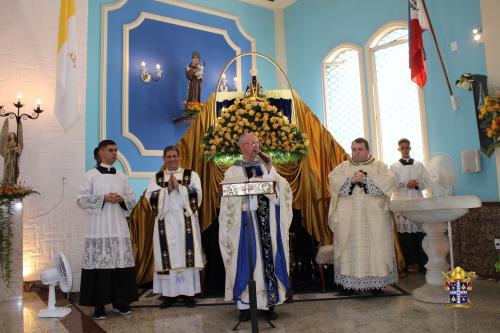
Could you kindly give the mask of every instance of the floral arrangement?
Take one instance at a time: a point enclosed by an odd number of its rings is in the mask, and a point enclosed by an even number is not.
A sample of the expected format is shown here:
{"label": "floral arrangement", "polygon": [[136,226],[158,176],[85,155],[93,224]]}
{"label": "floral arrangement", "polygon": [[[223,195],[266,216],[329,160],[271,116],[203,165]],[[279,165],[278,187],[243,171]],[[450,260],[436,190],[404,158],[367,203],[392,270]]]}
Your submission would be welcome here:
{"label": "floral arrangement", "polygon": [[491,95],[485,97],[484,103],[479,115],[479,119],[483,121],[483,128],[485,128],[486,135],[494,141],[487,150],[487,153],[490,157],[496,147],[500,147],[500,94],[496,95]]}
{"label": "floral arrangement", "polygon": [[188,116],[189,116],[193,117],[197,115],[198,115],[199,112],[201,112],[204,106],[204,103],[202,103],[193,101],[191,102],[187,102],[186,105],[185,109],[182,111]]}
{"label": "floral arrangement", "polygon": [[40,194],[30,187],[20,184],[1,184],[0,187],[0,276],[5,281],[7,286],[9,286],[12,271],[10,265],[11,267],[12,237],[13,239],[12,228],[13,210],[14,208],[11,201],[15,199],[21,199],[32,194]]}
{"label": "floral arrangement", "polygon": [[456,86],[457,86],[463,89],[471,91],[472,89],[472,82],[474,81],[473,77],[471,73],[465,73],[461,75],[460,76],[455,82]]}
{"label": "floral arrangement", "polygon": [[237,159],[241,158],[237,142],[240,135],[247,132],[253,132],[260,141],[261,150],[270,154],[276,163],[295,162],[301,160],[307,154],[308,140],[306,134],[299,131],[295,124],[291,124],[286,116],[274,106],[270,105],[265,98],[252,96],[244,99],[237,99],[229,108],[223,109],[215,124],[210,126],[202,141],[202,146],[206,158],[222,165],[232,165]]}

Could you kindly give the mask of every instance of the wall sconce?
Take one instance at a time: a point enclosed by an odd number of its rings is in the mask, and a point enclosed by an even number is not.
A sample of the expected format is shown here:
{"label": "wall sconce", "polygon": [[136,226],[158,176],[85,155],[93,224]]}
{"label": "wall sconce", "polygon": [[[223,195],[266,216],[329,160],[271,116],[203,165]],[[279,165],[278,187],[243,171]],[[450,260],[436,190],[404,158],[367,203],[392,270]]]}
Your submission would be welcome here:
{"label": "wall sconce", "polygon": [[145,83],[149,83],[151,80],[155,81],[159,81],[161,79],[162,73],[161,66],[158,64],[156,64],[156,74],[157,75],[153,76],[146,67],[146,63],[144,62],[145,61],[141,62],[141,80]]}
{"label": "wall sconce", "polygon": [[472,30],[473,38],[476,42],[480,42],[482,39],[482,29],[480,28],[475,28]]}

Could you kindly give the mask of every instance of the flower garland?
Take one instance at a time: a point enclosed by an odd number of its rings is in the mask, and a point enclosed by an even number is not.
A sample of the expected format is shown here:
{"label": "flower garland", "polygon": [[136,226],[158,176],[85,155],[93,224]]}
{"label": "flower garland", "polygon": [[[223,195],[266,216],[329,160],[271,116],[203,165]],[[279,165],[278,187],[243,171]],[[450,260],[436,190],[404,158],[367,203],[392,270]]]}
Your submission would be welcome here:
{"label": "flower garland", "polygon": [[483,128],[485,128],[486,135],[490,138],[492,138],[494,142],[488,147],[487,153],[490,157],[495,148],[500,146],[500,94],[498,95],[486,96],[484,102],[484,103],[479,115],[479,119],[483,121]]}
{"label": "flower garland", "polygon": [[10,284],[12,270],[11,267],[12,262],[11,258],[13,233],[12,231],[13,215],[13,206],[12,201],[16,199],[21,199],[32,194],[39,194],[38,192],[27,186],[22,185],[2,184],[0,186],[0,276],[9,288]]}
{"label": "flower garland", "polygon": [[291,124],[286,116],[274,106],[270,105],[266,99],[254,96],[243,99],[237,99],[228,109],[223,109],[215,124],[210,126],[202,141],[202,146],[206,158],[222,165],[231,165],[241,157],[237,142],[242,133],[253,132],[260,141],[261,149],[271,155],[276,163],[297,162],[306,156],[309,142],[306,134],[299,131],[295,124]]}

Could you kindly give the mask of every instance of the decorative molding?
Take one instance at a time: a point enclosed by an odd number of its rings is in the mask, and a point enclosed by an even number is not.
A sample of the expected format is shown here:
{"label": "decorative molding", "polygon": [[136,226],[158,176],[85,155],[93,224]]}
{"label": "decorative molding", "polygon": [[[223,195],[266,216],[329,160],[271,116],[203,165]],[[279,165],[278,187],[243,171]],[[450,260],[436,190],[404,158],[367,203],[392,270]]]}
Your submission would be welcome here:
{"label": "decorative molding", "polygon": [[[287,73],[287,60],[286,45],[285,34],[284,11],[282,8],[274,9],[274,17],[275,39],[275,46],[276,60],[278,64],[282,67],[285,73]],[[278,71],[276,74],[276,83],[279,88],[285,89],[286,83]]]}
{"label": "decorative molding", "polygon": [[[216,34],[222,35],[229,46],[235,51],[236,55],[241,53],[241,49],[231,39],[227,31],[222,29],[212,27],[159,15],[145,12],[141,12],[135,21],[123,25],[123,50],[122,95],[122,136],[130,140],[136,146],[139,151],[141,156],[163,156],[163,150],[154,150],[146,149],[139,138],[129,131],[129,83],[129,32],[138,27],[147,19],[153,20],[199,30],[205,31]],[[237,59],[236,67],[237,77],[241,78],[241,60]]]}
{"label": "decorative molding", "polygon": [[[234,15],[221,11],[201,6],[185,3],[179,0],[153,0],[155,1],[180,7],[193,10],[212,15],[223,17],[234,21],[237,27],[240,32],[246,39],[250,41],[251,45],[251,50],[256,52],[256,43],[255,38],[246,31],[241,24],[239,16]],[[252,64],[252,67],[256,65]]]}
{"label": "decorative molding", "polygon": [[[368,95],[371,107],[370,114],[372,122],[371,127],[372,131],[371,136],[373,155],[382,160],[382,152],[380,148],[382,140],[381,135],[381,131],[378,110],[378,97],[376,80],[376,76],[373,70],[375,62],[374,57],[374,52],[372,52],[372,48],[390,31],[400,28],[408,29],[408,21],[398,20],[386,23],[375,32],[372,35],[365,45],[367,75],[368,89]],[[423,161],[424,165],[428,166],[430,161],[427,121],[426,111],[423,91],[419,86],[418,91],[418,100],[420,111],[421,127],[422,133]]]}
{"label": "decorative molding", "polygon": [[149,179],[153,177],[155,173],[156,172],[134,172],[130,164],[124,155],[119,151],[118,150],[117,157],[117,158],[122,165],[124,169],[125,174],[133,178],[145,178]]}
{"label": "decorative molding", "polygon": [[253,5],[262,7],[274,10],[279,9],[283,9],[291,5],[297,1],[298,0],[275,0],[271,1],[265,0],[239,0]]}
{"label": "decorative molding", "polygon": [[[116,10],[124,6],[129,0],[119,0],[113,3],[101,5],[101,58],[100,69],[101,73],[100,78],[101,89],[100,104],[100,128],[99,135],[101,140],[106,138],[107,134],[106,127],[106,120],[107,68],[107,54],[108,16],[109,12]],[[200,6],[189,4],[176,0],[153,0],[159,2],[176,6],[225,18],[234,21],[237,29],[250,43],[251,50],[256,52],[256,40],[243,27],[238,16],[229,14],[224,12]],[[124,155],[119,153],[118,158],[123,165],[126,173],[131,177],[144,178],[150,178],[155,172],[133,172],[131,167]],[[162,150],[146,150],[139,139],[130,132],[128,138],[136,145],[143,156],[162,156]],[[242,52],[230,38],[226,30],[209,27],[208,28],[216,30],[223,36],[231,47],[236,46],[240,53]],[[128,65],[128,55],[123,64],[124,72]],[[237,72],[241,74],[241,63],[237,63]],[[198,24],[186,22],[194,26],[207,27]],[[252,67],[255,66],[255,62],[252,58]],[[128,80],[126,80],[127,88],[128,95]],[[187,21],[176,20],[180,22],[185,22]],[[124,118],[122,114],[122,124]],[[128,107],[128,103],[124,103]],[[128,123],[127,125],[127,133],[128,131]]]}
{"label": "decorative molding", "polygon": [[325,79],[324,67],[330,64],[336,56],[340,53],[346,50],[351,49],[358,51],[358,62],[360,77],[361,101],[363,117],[363,132],[365,138],[369,137],[370,133],[370,126],[366,100],[366,95],[365,72],[363,66],[363,48],[357,44],[351,43],[342,43],[328,52],[326,56],[323,59],[321,65],[322,88],[323,92],[323,106],[324,114],[323,123],[327,126],[327,109]]}

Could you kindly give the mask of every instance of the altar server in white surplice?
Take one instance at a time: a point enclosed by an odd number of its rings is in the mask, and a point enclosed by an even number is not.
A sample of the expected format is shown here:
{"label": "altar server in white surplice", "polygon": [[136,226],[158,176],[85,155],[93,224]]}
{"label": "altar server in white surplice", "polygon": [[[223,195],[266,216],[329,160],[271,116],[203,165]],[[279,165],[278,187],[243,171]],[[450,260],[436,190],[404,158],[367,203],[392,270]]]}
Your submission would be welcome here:
{"label": "altar server in white surplice", "polygon": [[126,219],[135,204],[134,194],[129,186],[127,176],[113,167],[117,154],[116,144],[111,140],[102,140],[97,149],[97,166],[87,172],[77,197],[77,204],[89,213],[90,222],[87,229],[82,267],[80,294],[80,305],[95,307],[94,319],[106,319],[105,304],[112,303],[114,311],[125,315],[131,313],[129,304],[137,299],[137,294],[135,278],[135,267],[131,244],[130,233]]}
{"label": "altar server in white surplice", "polygon": [[362,290],[369,290],[375,295],[383,294],[382,287],[398,282],[398,277],[393,236],[393,221],[388,208],[390,198],[396,186],[396,180],[394,175],[384,163],[377,161],[370,155],[369,144],[364,138],[358,138],[351,143],[352,155],[351,159],[343,162],[332,171],[329,176],[331,195],[328,223],[334,235],[334,276],[335,282],[344,288],[343,293],[347,295]]}
{"label": "altar server in white surplice", "polygon": [[[422,191],[426,189],[430,183],[430,176],[424,165],[410,157],[411,146],[409,139],[403,138],[398,141],[398,149],[403,157],[391,165],[390,169],[395,174],[398,179],[398,189],[393,195],[393,199],[406,199],[423,197]],[[410,220],[398,212],[394,212],[394,216],[401,245],[404,253],[405,261],[410,272],[421,271],[425,271],[424,265],[428,258],[422,248],[422,241],[425,235],[423,229],[422,224]]]}
{"label": "altar server in white surplice", "polygon": [[[256,284],[257,308],[265,311],[266,318],[270,320],[278,318],[273,307],[284,302],[289,285],[288,267],[289,263],[289,255],[288,232],[292,219],[292,204],[293,194],[287,181],[279,175],[273,166],[271,159],[265,163],[257,157],[260,147],[259,141],[253,133],[246,133],[240,136],[238,143],[243,159],[238,161],[225,172],[223,183],[241,183],[256,178],[276,181],[276,194],[250,196],[250,207],[247,206],[246,198],[241,196],[229,197],[222,197],[219,218],[219,244],[226,271],[225,290],[225,299],[236,303],[240,312],[240,321],[250,320],[248,284],[249,279],[248,262],[248,248],[246,228],[251,227],[251,241],[254,272],[253,274]],[[251,222],[247,223],[247,209],[251,210]]]}
{"label": "altar server in white surplice", "polygon": [[146,192],[146,196],[155,216],[155,222],[153,236],[153,247],[155,266],[155,270],[153,278],[153,292],[162,294],[166,298],[159,307],[166,308],[172,305],[176,300],[177,296],[183,295],[186,306],[195,307],[194,295],[200,292],[200,271],[203,267],[200,227],[198,219],[198,209],[201,204],[202,198],[201,182],[197,172],[179,167],[179,150],[174,146],[167,146],[164,150],[163,155],[164,165],[161,171],[157,173],[151,181]]}

